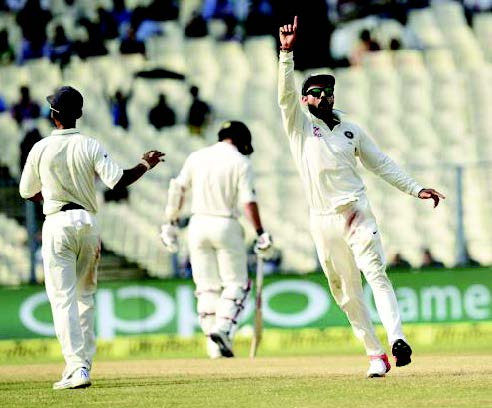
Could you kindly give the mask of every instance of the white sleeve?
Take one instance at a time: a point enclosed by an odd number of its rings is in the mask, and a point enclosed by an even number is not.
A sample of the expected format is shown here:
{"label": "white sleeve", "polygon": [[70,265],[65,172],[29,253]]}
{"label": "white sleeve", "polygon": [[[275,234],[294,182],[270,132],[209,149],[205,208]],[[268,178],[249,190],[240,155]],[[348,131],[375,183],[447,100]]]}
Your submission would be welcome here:
{"label": "white sleeve", "polygon": [[240,170],[239,174],[238,187],[238,201],[243,204],[251,202],[256,202],[257,199],[256,194],[254,187],[254,176],[252,167],[250,162],[248,160]]}
{"label": "white sleeve", "polygon": [[297,92],[294,71],[294,67],[293,52],[280,52],[279,60],[278,81],[278,101],[285,130],[290,141],[293,153],[302,151],[302,147],[304,140],[304,133],[303,128],[305,115],[301,107],[298,90]]}
{"label": "white sleeve", "polygon": [[19,192],[22,198],[30,198],[40,192],[42,187],[38,170],[38,167],[36,163],[35,157],[37,149],[34,146],[29,153],[24,167],[22,173],[19,185]]}
{"label": "white sleeve", "polygon": [[94,168],[96,172],[105,185],[111,189],[116,185],[121,178],[123,174],[123,170],[117,163],[113,161],[109,155],[98,142],[92,139],[95,143],[94,158]]}
{"label": "white sleeve", "polygon": [[391,158],[381,151],[377,145],[368,134],[359,127],[356,127],[360,136],[359,143],[359,149],[358,154],[363,165],[369,170],[403,192],[418,197],[418,194],[423,187],[420,185],[403,171]]}
{"label": "white sleeve", "polygon": [[183,189],[188,190],[191,188],[192,182],[192,172],[193,152],[186,160],[179,174],[176,178],[176,181]]}

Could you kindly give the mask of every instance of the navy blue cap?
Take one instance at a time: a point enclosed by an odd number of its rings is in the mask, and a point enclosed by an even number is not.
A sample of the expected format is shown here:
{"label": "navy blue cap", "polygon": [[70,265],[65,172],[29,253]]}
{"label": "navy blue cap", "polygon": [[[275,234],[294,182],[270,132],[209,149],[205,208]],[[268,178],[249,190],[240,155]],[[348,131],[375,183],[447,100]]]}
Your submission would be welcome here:
{"label": "navy blue cap", "polygon": [[82,94],[71,86],[63,86],[57,89],[56,89],[55,93],[46,97],[47,100],[50,104],[52,110],[56,112],[65,117],[68,117],[76,119],[80,118],[82,116],[83,98]]}

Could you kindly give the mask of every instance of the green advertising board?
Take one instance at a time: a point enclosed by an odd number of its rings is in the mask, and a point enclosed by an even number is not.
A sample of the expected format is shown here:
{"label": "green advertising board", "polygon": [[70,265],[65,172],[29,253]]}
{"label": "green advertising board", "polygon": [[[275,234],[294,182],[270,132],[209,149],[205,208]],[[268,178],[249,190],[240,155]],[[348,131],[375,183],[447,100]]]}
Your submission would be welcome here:
{"label": "green advertising board", "polygon": [[[176,334],[184,338],[200,331],[195,306],[194,287],[191,281],[162,280],[152,281],[105,282],[100,284],[96,297],[96,329],[99,339],[111,339],[120,335],[163,334]],[[399,302],[403,323],[426,323],[484,322],[492,320],[492,274],[491,270],[472,270],[442,271],[419,273],[398,273],[390,274]],[[305,275],[271,276],[265,277],[263,309],[265,327],[281,329],[339,327],[349,326],[345,316],[333,301],[323,273]],[[50,308],[42,286],[36,287],[0,288],[0,339],[19,339],[53,337],[54,333]],[[240,322],[241,326],[250,325],[253,317],[253,304],[250,296]],[[369,286],[365,285],[364,296],[370,307],[371,315],[375,324],[379,322]]]}

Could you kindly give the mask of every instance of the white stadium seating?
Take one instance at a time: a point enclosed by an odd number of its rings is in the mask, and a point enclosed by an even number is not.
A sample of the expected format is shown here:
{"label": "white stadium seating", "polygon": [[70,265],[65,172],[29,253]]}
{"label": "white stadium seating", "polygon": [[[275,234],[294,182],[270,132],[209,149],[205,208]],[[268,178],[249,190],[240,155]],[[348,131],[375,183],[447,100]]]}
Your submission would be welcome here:
{"label": "white stadium seating", "polygon": [[[164,208],[170,178],[175,177],[190,152],[215,141],[218,128],[224,119],[243,120],[252,130],[255,153],[252,157],[262,218],[283,254],[283,270],[309,272],[318,266],[308,227],[308,212],[299,176],[293,164],[277,106],[277,50],[273,37],[249,38],[244,43],[219,41],[213,36],[194,39],[183,37],[183,21],[167,24],[164,36],[151,38],[147,44],[150,60],[137,56],[110,55],[82,61],[75,58],[62,77],[58,68],[45,60],[33,61],[23,66],[1,66],[2,94],[10,104],[17,99],[20,85],[30,85],[34,98],[40,101],[57,86],[67,82],[81,89],[85,97],[84,116],[80,123],[82,131],[99,139],[115,159],[125,167],[133,166],[145,150],[157,148],[167,152],[166,162],[130,188],[130,200],[122,203],[101,203],[99,217],[103,241],[106,247],[145,268],[151,276],[164,278],[173,275],[172,262],[159,240],[159,226],[164,220]],[[431,202],[410,198],[362,168],[372,206],[380,225],[387,256],[400,252],[416,267],[420,265],[422,248],[428,247],[450,267],[456,264],[456,230],[457,210],[455,165],[464,165],[464,220],[470,255],[484,263],[492,263],[491,167],[474,167],[473,162],[492,158],[491,120],[492,98],[492,18],[490,13],[476,15],[472,28],[467,26],[462,7],[455,2],[436,2],[430,8],[410,10],[407,28],[387,23],[378,33],[386,41],[407,29],[413,33],[420,48],[367,54],[362,66],[323,71],[336,74],[336,106],[363,125],[382,148],[423,185],[436,188],[449,197],[434,211]],[[25,282],[28,259],[25,230],[0,215],[1,257],[0,284]],[[190,100],[188,90],[191,83],[199,86],[201,96],[214,107],[214,118],[203,139],[191,137],[184,123]],[[22,132],[8,114],[0,114],[0,161],[7,164],[14,177],[19,177],[18,148]],[[106,95],[121,87],[127,90],[133,83],[133,95],[129,103],[130,130],[112,127]],[[147,123],[147,112],[156,100],[162,91],[177,114],[178,125],[158,132]],[[186,81],[131,79],[136,71],[161,64],[168,61],[168,68],[186,74]],[[295,73],[299,87],[305,75],[323,70],[315,70]],[[38,124],[45,136],[50,128],[42,118]],[[64,10],[64,2],[56,0],[52,6]],[[253,239],[251,228],[245,223],[247,238]],[[2,16],[0,24],[12,26],[12,22]],[[87,0],[84,7],[94,7]]]}

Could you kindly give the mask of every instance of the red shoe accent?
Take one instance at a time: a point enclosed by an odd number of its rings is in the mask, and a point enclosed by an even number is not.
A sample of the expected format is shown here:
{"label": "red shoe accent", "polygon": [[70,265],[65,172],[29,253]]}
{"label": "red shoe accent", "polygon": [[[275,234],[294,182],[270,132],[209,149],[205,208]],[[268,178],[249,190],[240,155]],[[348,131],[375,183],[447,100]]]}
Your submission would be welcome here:
{"label": "red shoe accent", "polygon": [[385,364],[386,368],[386,372],[389,372],[391,368],[391,366],[389,362],[387,354],[386,353],[381,355],[370,356],[370,359],[382,359]]}

